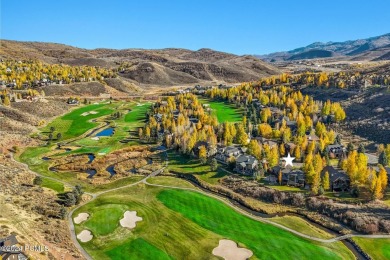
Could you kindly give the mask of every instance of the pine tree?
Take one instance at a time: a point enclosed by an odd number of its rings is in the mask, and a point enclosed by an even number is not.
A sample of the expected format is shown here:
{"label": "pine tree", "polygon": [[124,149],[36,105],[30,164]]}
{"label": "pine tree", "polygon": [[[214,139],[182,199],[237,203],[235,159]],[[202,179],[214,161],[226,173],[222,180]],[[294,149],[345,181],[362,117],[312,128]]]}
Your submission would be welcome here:
{"label": "pine tree", "polygon": [[380,164],[385,167],[386,166],[388,165],[388,158],[386,153],[384,150],[380,153],[378,161],[379,163]]}
{"label": "pine tree", "polygon": [[361,143],[360,142],[358,149],[358,153],[365,153],[365,148],[363,144]]}

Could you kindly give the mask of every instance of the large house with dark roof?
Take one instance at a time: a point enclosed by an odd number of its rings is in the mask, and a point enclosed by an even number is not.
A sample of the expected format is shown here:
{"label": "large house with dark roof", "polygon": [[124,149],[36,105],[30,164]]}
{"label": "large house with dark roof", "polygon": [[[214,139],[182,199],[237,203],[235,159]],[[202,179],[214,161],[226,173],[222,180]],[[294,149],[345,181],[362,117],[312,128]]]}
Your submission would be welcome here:
{"label": "large house with dark roof", "polygon": [[331,191],[348,191],[350,188],[350,180],[349,176],[345,173],[336,169],[332,166],[325,166],[321,173],[321,177],[322,179],[327,171],[329,175],[330,187]]}
{"label": "large house with dark roof", "polygon": [[245,154],[242,154],[237,157],[236,158],[236,167],[233,169],[238,173],[240,173],[246,175],[252,175],[258,170],[258,166],[259,162],[258,161],[254,156]]}

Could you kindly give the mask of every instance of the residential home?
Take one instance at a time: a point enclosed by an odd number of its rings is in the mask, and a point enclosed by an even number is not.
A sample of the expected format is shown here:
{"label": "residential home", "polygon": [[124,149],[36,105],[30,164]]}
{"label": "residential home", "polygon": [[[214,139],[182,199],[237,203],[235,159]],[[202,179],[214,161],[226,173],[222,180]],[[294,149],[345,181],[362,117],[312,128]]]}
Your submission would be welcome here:
{"label": "residential home", "polygon": [[308,142],[317,142],[321,139],[315,134],[310,134],[306,135]]}
{"label": "residential home", "polygon": [[226,164],[227,164],[230,157],[232,157],[236,158],[243,153],[240,147],[232,145],[233,146],[224,147],[226,146],[221,146],[217,147],[217,153],[215,154],[215,158],[220,162]]}
{"label": "residential home", "polygon": [[331,191],[342,191],[344,192],[349,190],[350,188],[350,181],[349,176],[345,173],[336,169],[332,166],[325,166],[321,173],[321,177],[322,179],[327,171],[329,175],[330,187]]}
{"label": "residential home", "polygon": [[67,104],[72,105],[78,105],[79,104],[79,100],[71,98],[70,98],[67,100]]}
{"label": "residential home", "polygon": [[338,144],[334,144],[332,145],[328,145],[326,148],[327,153],[328,153],[330,158],[341,158],[345,153],[345,149],[343,145]]}
{"label": "residential home", "polygon": [[258,161],[254,156],[245,154],[242,154],[237,157],[236,158],[236,167],[233,169],[238,173],[240,173],[246,175],[252,175],[258,170],[258,166],[259,162]]}
{"label": "residential home", "polygon": [[287,184],[288,186],[303,187],[305,186],[305,175],[303,171],[299,170],[293,170],[295,171],[291,171],[288,175],[288,179]]}

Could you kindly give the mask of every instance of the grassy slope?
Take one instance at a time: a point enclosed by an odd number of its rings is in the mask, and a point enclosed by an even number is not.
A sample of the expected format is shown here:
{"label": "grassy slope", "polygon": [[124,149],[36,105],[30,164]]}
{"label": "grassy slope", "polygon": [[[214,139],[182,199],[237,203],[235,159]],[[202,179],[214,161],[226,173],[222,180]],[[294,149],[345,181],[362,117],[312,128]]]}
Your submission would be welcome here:
{"label": "grassy slope", "polygon": [[44,187],[51,189],[59,193],[65,192],[64,191],[64,185],[62,183],[54,181],[55,180],[46,179],[48,178],[44,178],[43,177],[41,186]]}
{"label": "grassy slope", "polygon": [[192,158],[181,154],[174,151],[169,151],[168,156],[169,162],[168,169],[172,171],[184,174],[192,174],[196,175],[201,179],[211,184],[218,184],[218,180],[226,176],[226,172],[219,169],[216,171],[211,171],[210,166],[208,165],[202,165],[198,159]]}
{"label": "grassy slope", "polygon": [[269,219],[274,222],[298,231],[304,234],[320,238],[328,239],[333,237],[333,236],[325,231],[310,224],[310,223],[299,217],[293,216],[285,216],[281,217],[276,217]]}
{"label": "grassy slope", "polygon": [[220,102],[208,99],[200,99],[201,103],[205,104],[209,104],[213,114],[217,116],[217,118],[220,123],[226,122],[238,122],[242,120],[242,110],[237,108],[232,104],[224,102]]}
{"label": "grassy slope", "polygon": [[158,194],[158,199],[163,202],[165,206],[180,213],[187,218],[193,221],[204,228],[212,231],[220,235],[241,243],[245,245],[253,251],[256,256],[262,259],[311,259],[315,256],[316,259],[345,259],[353,257],[342,244],[325,245],[327,246],[338,247],[338,251],[334,251],[329,248],[312,243],[301,238],[297,237],[290,233],[272,226],[255,221],[236,212],[232,209],[220,202],[206,196],[192,192],[173,190],[165,190]]}
{"label": "grassy slope", "polygon": [[390,239],[377,239],[357,238],[353,238],[354,241],[367,253],[374,259],[390,259]]}

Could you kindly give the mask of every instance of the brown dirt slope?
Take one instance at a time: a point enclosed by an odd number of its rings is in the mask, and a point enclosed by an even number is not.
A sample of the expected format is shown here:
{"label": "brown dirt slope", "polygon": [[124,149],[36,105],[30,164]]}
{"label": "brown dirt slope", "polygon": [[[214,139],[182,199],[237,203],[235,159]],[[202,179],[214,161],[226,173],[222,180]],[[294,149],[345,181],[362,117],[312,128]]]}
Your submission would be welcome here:
{"label": "brown dirt slope", "polygon": [[235,83],[256,80],[261,77],[278,74],[280,73],[279,69],[263,61],[252,56],[239,56],[232,54],[216,51],[209,49],[202,49],[195,51],[183,49],[164,49],[158,50],[126,49],[122,50],[104,49],[87,50],[61,44],[34,42],[24,42],[1,40],[0,57],[16,59],[37,59],[49,63],[63,63],[71,65],[84,65],[117,68],[121,63],[125,62],[129,65],[121,76],[125,77],[141,85],[166,86],[185,84],[193,84],[198,83],[203,84],[220,82]]}

